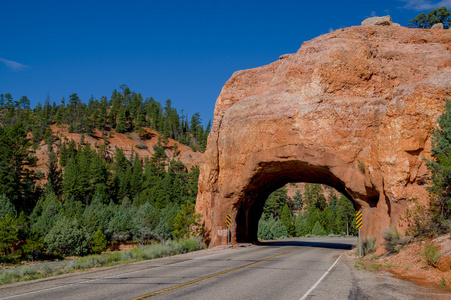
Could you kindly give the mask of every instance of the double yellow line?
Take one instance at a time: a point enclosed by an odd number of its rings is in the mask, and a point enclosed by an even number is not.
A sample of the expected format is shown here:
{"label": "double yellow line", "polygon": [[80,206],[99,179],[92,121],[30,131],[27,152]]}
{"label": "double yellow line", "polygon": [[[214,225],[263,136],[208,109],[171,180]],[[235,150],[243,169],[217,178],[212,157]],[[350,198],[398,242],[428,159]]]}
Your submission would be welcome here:
{"label": "double yellow line", "polygon": [[175,286],[161,290],[132,299],[132,300],[136,300],[147,299],[156,296],[160,295],[176,290],[196,284],[200,282],[206,281],[220,276],[226,274],[243,269],[253,266],[286,254],[294,250],[290,250],[285,252],[272,256],[262,260],[245,265],[227,270],[217,273],[204,277]]}

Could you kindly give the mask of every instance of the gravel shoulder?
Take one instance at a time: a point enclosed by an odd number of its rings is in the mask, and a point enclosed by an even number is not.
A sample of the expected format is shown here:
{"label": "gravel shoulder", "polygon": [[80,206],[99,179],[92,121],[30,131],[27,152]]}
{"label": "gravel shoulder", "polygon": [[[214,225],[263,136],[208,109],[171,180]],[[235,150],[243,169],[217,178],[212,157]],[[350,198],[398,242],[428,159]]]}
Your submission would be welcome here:
{"label": "gravel shoulder", "polygon": [[371,265],[366,265],[355,255],[354,251],[348,251],[342,259],[344,264],[349,271],[352,277],[353,287],[348,299],[436,299],[451,299],[451,293],[447,290],[431,286],[422,286],[410,281],[395,278],[392,273],[383,268],[376,270],[371,267]]}

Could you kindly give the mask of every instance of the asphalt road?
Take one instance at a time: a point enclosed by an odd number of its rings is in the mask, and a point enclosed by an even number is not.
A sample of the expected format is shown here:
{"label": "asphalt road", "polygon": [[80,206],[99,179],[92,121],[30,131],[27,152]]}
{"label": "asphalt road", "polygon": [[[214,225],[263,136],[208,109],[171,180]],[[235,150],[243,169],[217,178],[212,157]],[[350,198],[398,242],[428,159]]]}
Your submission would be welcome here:
{"label": "asphalt road", "polygon": [[[310,238],[266,243],[258,246],[240,247],[201,251],[173,257],[61,276],[4,286],[0,288],[0,299],[146,299],[150,298],[163,299],[328,299],[372,299],[362,292],[350,266],[344,262],[346,258],[340,255],[356,243],[356,238]],[[378,286],[373,287],[377,292]]]}

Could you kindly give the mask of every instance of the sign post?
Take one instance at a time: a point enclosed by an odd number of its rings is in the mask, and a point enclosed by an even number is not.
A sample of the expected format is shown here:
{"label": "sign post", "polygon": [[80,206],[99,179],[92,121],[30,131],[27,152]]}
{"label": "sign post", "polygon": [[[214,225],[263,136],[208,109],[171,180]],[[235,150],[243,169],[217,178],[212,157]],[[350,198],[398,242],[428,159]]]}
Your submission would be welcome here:
{"label": "sign post", "polygon": [[362,211],[357,211],[356,214],[356,227],[358,228],[359,232],[358,231],[359,237],[359,257],[362,257],[361,240],[361,236],[360,229],[361,229],[363,224],[362,217]]}
{"label": "sign post", "polygon": [[227,230],[227,235],[228,245],[228,249],[230,246],[230,232],[231,220],[231,216],[229,213],[226,218]]}

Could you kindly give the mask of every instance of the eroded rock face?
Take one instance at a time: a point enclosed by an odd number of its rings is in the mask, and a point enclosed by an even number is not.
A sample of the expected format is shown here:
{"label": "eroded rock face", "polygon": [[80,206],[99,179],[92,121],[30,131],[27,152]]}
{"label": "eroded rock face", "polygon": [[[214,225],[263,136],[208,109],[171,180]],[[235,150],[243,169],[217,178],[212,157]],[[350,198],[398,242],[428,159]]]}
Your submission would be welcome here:
{"label": "eroded rock face", "polygon": [[207,230],[205,238],[212,245],[227,244],[226,227],[226,214],[232,214],[232,243],[257,240],[257,223],[267,196],[274,190],[289,182],[313,182],[329,184],[348,196],[363,213],[363,236],[375,236],[379,239],[388,226],[397,226],[399,217],[409,204],[408,199],[414,197],[427,202],[425,184],[428,174],[423,159],[430,156],[430,134],[447,98],[451,98],[451,31],[412,29],[396,26],[358,26],[337,30],[304,43],[297,53],[281,56],[280,60],[265,66],[235,73],[225,85],[216,103],[213,128],[210,134],[201,169],[196,210],[203,214],[203,221]]}

